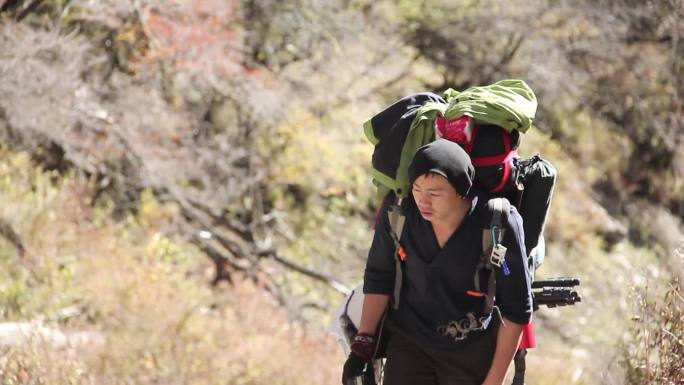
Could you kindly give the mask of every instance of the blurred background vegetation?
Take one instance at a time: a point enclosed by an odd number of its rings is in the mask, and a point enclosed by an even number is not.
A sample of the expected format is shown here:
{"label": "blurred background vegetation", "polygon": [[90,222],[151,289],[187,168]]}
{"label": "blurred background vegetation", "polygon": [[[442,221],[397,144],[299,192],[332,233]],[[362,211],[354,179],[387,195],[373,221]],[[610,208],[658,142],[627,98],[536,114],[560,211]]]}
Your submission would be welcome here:
{"label": "blurred background vegetation", "polygon": [[368,176],[372,146],[363,139],[361,123],[390,103],[409,92],[484,85],[504,78],[524,78],[540,99],[535,128],[522,138],[522,155],[542,154],[558,168],[559,178],[546,231],[548,252],[538,277],[580,276],[584,301],[573,308],[544,309],[535,314],[539,346],[528,355],[528,384],[683,384],[684,316],[681,282],[684,255],[684,0],[575,0],[571,1],[369,0],[0,0],[0,377],[5,384],[338,384],[343,356],[325,330],[329,315],[346,288],[361,280],[377,198]]}

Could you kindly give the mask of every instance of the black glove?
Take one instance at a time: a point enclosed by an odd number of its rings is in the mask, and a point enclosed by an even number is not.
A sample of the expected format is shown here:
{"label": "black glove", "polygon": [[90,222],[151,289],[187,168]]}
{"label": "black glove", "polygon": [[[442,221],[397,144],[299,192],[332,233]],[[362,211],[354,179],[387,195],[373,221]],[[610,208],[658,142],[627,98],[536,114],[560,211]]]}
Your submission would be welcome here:
{"label": "black glove", "polygon": [[366,333],[357,333],[351,341],[351,351],[344,365],[342,379],[342,384],[345,385],[353,384],[355,378],[363,375],[363,385],[375,385],[375,380],[373,364],[373,359],[375,347],[375,337]]}

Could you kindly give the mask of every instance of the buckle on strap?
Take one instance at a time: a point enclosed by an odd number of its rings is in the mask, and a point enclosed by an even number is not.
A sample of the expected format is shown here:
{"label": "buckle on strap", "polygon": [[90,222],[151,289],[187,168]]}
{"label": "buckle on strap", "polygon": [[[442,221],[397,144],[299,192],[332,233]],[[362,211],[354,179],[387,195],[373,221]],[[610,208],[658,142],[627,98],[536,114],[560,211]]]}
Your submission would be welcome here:
{"label": "buckle on strap", "polygon": [[505,256],[507,248],[500,243],[503,237],[504,231],[505,230],[493,225],[491,230],[492,242],[492,250],[490,256],[490,263],[495,266],[500,267],[504,266],[504,270],[508,270],[505,261]]}
{"label": "buckle on strap", "polygon": [[492,249],[492,252],[490,256],[490,263],[495,266],[500,267],[501,267],[504,262],[505,264],[505,255],[507,248],[500,244],[496,244]]}

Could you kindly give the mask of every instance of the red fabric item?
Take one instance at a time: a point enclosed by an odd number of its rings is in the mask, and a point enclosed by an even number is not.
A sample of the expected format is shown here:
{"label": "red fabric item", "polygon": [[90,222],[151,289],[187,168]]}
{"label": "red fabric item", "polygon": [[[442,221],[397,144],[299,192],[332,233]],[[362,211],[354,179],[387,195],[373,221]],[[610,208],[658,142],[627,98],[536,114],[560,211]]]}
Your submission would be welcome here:
{"label": "red fabric item", "polygon": [[525,349],[536,348],[536,338],[533,323],[530,322],[524,326],[521,340],[518,349]]}
{"label": "red fabric item", "polygon": [[448,120],[443,117],[438,116],[435,121],[436,131],[437,137],[443,138],[459,144],[463,146],[467,153],[471,154],[475,135],[476,137],[476,126],[471,121],[471,117],[464,115],[457,118]]}

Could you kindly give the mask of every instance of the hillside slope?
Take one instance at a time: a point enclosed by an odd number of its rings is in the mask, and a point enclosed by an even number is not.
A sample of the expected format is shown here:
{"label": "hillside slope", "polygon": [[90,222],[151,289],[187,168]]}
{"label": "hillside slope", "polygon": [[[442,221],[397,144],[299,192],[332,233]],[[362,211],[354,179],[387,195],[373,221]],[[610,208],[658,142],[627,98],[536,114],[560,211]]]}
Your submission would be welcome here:
{"label": "hillside slope", "polygon": [[[342,355],[323,330],[330,310],[362,275],[377,199],[368,175],[372,146],[363,139],[361,122],[411,91],[456,89],[512,77],[526,79],[540,99],[535,129],[524,136],[520,151],[525,157],[539,152],[559,169],[559,177],[546,230],[548,256],[537,277],[578,276],[584,301],[573,308],[543,309],[536,314],[539,347],[528,356],[529,383],[630,384],[623,361],[631,348],[644,352],[632,328],[652,326],[632,318],[641,312],[634,291],[658,302],[672,278],[682,274],[681,248],[684,243],[684,109],[682,1],[648,5],[627,0],[534,6],[525,1],[500,2],[436,1],[429,6],[416,1],[249,1],[219,0],[154,2],[116,0],[26,1],[0,0],[0,223],[0,322],[31,322],[64,331],[100,333],[106,342],[98,346],[54,347],[39,341],[5,350],[0,369],[10,383],[283,383],[338,383]],[[681,325],[664,323],[664,331],[681,337]],[[84,360],[83,349],[96,353]]]}

